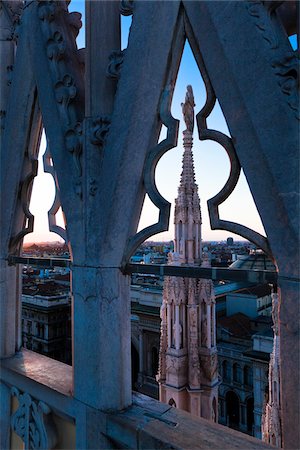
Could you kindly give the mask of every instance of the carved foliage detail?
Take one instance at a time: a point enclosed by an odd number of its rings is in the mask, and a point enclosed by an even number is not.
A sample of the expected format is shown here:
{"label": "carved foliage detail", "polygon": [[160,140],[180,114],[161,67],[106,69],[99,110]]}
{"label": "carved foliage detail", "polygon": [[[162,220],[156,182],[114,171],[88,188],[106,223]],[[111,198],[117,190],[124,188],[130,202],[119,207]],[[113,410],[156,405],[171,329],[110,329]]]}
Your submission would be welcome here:
{"label": "carved foliage detail", "polygon": [[104,116],[102,117],[100,116],[93,120],[91,128],[91,134],[90,139],[92,143],[93,144],[102,147],[104,146],[107,135],[109,131],[111,120],[109,116]]}
{"label": "carved foliage detail", "polygon": [[[293,51],[271,57],[271,64],[278,79],[278,83],[282,92],[287,98],[287,103],[294,112],[296,116],[299,120],[299,54]],[[252,0],[247,2],[247,7],[250,15],[254,17],[255,23],[262,34],[263,38],[269,43],[271,50],[279,51],[280,31],[280,27],[276,20],[275,10],[284,2],[280,1],[264,1]]]}
{"label": "carved foliage detail", "polygon": [[278,78],[278,83],[282,91],[287,97],[287,101],[289,105],[294,112],[297,118],[300,119],[299,110],[299,55],[293,52],[284,55],[280,58],[273,60],[272,65]]}
{"label": "carved foliage detail", "polygon": [[48,40],[47,45],[47,54],[48,58],[52,60],[53,59],[57,60],[61,59],[65,51],[65,45],[62,34],[58,31],[55,31],[52,37]]}
{"label": "carved foliage detail", "polygon": [[120,78],[121,70],[123,64],[124,58],[124,50],[120,51],[113,51],[109,57],[109,64],[107,70],[107,77],[115,79],[119,79]]}
{"label": "carved foliage detail", "polygon": [[74,128],[67,131],[65,135],[66,147],[67,148],[69,152],[73,154],[74,162],[77,172],[78,176],[80,177],[82,173],[82,168],[80,162],[80,156],[82,152],[83,141],[82,132],[82,127],[81,123],[77,123]]}
{"label": "carved foliage detail", "polygon": [[74,166],[75,170],[74,185],[75,192],[81,197],[82,193],[81,179],[82,171],[81,163],[82,143],[82,130],[81,121],[83,118],[83,86],[73,69],[76,65],[72,61],[74,54],[77,64],[77,48],[75,40],[82,25],[80,13],[76,12],[69,13],[67,7],[70,2],[54,1],[43,1],[38,1],[38,15],[40,20],[41,30],[44,36],[46,49],[53,80],[55,99],[58,104],[58,110],[60,115],[62,131],[64,135],[66,148],[73,156]]}
{"label": "carved foliage detail", "polygon": [[17,397],[19,404],[17,411],[11,416],[11,425],[12,429],[23,441],[26,449],[51,449],[55,447],[57,443],[57,434],[49,406],[43,402],[34,400],[28,393],[21,393],[18,389],[14,388],[12,390],[12,395]]}
{"label": "carved foliage detail", "polygon": [[70,124],[70,121],[68,109],[71,100],[75,98],[76,94],[76,89],[74,81],[71,75],[67,74],[55,84],[55,94],[57,102],[61,104],[64,116],[68,125]]}
{"label": "carved foliage detail", "polygon": [[201,356],[201,368],[203,375],[208,381],[212,381],[216,378],[217,374],[217,355],[216,353],[210,356]]}
{"label": "carved foliage detail", "polygon": [[56,7],[55,3],[50,1],[45,1],[39,0],[39,7],[38,14],[40,19],[44,21],[52,22],[53,21],[55,17]]}
{"label": "carved foliage detail", "polygon": [[91,196],[95,196],[98,188],[97,185],[97,183],[95,179],[93,178],[91,178],[89,182],[89,193]]}

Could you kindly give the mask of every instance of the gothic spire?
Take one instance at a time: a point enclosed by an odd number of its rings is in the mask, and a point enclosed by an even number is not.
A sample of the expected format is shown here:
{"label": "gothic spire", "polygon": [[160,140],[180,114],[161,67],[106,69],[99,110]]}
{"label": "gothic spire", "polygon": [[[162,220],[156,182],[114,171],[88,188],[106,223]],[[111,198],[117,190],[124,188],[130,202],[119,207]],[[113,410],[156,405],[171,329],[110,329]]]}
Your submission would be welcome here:
{"label": "gothic spire", "polygon": [[201,257],[201,219],[200,202],[198,194],[198,187],[195,180],[195,175],[192,148],[193,144],[194,114],[194,109],[195,105],[192,86],[188,85],[185,100],[181,105],[184,119],[187,128],[183,132],[183,143],[184,151],[182,163],[182,170],[180,184],[178,190],[178,195],[175,201],[175,213],[174,217],[175,229],[175,252],[179,253],[181,262],[182,263],[194,264],[199,262]]}

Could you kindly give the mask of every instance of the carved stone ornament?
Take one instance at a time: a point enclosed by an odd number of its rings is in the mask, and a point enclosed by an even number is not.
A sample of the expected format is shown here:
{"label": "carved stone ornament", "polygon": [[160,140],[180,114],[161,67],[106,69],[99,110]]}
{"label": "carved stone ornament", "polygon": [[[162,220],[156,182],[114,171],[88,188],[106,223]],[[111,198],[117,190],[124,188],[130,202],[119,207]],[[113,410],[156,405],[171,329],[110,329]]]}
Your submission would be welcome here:
{"label": "carved stone ornament", "polygon": [[56,6],[54,2],[50,1],[39,0],[39,7],[38,14],[40,19],[44,21],[52,22],[54,19],[55,18]]}
{"label": "carved stone ornament", "polygon": [[251,0],[246,3],[250,15],[254,17],[255,22],[256,26],[261,33],[264,39],[268,42],[272,49],[278,48],[279,41],[276,28],[276,24],[273,23],[271,19],[271,14],[276,10],[271,7],[265,7],[264,2],[257,0]]}
{"label": "carved stone ornament", "polygon": [[47,55],[49,59],[57,61],[61,59],[64,53],[66,48],[64,40],[62,35],[59,31],[55,31],[52,37],[48,40],[47,45]]}
{"label": "carved stone ornament", "polygon": [[273,293],[271,294],[272,300],[272,313],[273,327],[274,335],[277,336],[279,335],[279,298],[277,293]]}
{"label": "carved stone ornament", "polygon": [[177,357],[172,355],[166,354],[166,370],[169,377],[171,376],[175,376],[180,377],[181,374],[181,376],[185,376],[187,369],[187,359],[186,357],[180,358]]}
{"label": "carved stone ornament", "polygon": [[82,133],[82,127],[81,123],[77,123],[74,128],[67,131],[65,135],[66,148],[67,148],[69,152],[73,154],[74,162],[75,168],[76,166],[77,175],[80,177],[82,173],[82,168],[80,160],[80,158],[82,151],[83,140]]}
{"label": "carved stone ornament", "polygon": [[90,178],[89,185],[89,193],[91,196],[95,196],[98,188],[97,186],[97,182],[93,177],[91,180]]}
{"label": "carved stone ornament", "polygon": [[106,72],[107,77],[114,79],[118,79],[120,78],[121,70],[123,64],[125,51],[124,50],[120,51],[113,51],[109,57],[109,64],[107,70],[107,74]]}
{"label": "carved stone ornament", "polygon": [[35,400],[27,393],[21,393],[17,388],[12,388],[12,395],[17,397],[19,404],[17,411],[11,416],[11,429],[21,438],[25,445],[25,450],[30,449],[34,450],[39,449],[53,449],[57,443],[57,431],[52,416],[51,410],[48,405],[43,402]]}
{"label": "carved stone ornament", "polygon": [[155,180],[155,168],[160,158],[169,150],[177,146],[179,125],[179,121],[172,116],[171,111],[171,105],[174,87],[170,82],[163,91],[161,95],[159,107],[159,117],[162,123],[167,129],[167,137],[163,140],[155,145],[149,152],[145,162],[144,171],[144,183],[145,189],[150,199],[159,210],[159,218],[157,222],[141,230],[130,238],[124,253],[122,265],[126,265],[131,256],[140,244],[153,235],[163,231],[168,230],[171,204],[160,194],[157,188]]}
{"label": "carved stone ornament", "polygon": [[[19,0],[4,0],[6,1],[1,1],[0,6],[0,11],[4,7],[9,15],[11,23],[11,27],[5,27],[4,37],[2,34],[1,38],[5,37],[5,40],[12,40],[16,41],[18,37],[18,30],[20,23],[20,19],[23,9],[23,2]],[[3,29],[0,31],[3,33]]]}
{"label": "carved stone ornament", "polygon": [[189,359],[189,368],[188,366],[189,374],[189,386],[194,389],[196,388],[200,388],[200,371],[199,356],[195,353],[197,352],[193,352],[193,354]]}
{"label": "carved stone ornament", "polygon": [[[296,118],[300,120],[299,111],[299,53],[291,51],[280,56],[276,55],[271,62],[274,71],[277,76],[279,85],[284,95],[287,95],[287,102],[290,107],[295,113]],[[256,26],[262,34],[263,38],[268,42],[272,50],[278,50],[273,54],[278,53],[279,41],[279,36],[280,30],[279,26],[273,18],[275,10],[284,2],[280,1],[263,1],[253,0],[247,2],[247,7],[250,15],[254,17]]]}
{"label": "carved stone ornament", "polygon": [[298,120],[300,119],[299,108],[299,56],[298,52],[290,52],[285,54],[280,58],[273,59],[272,66],[277,76],[279,86],[284,95],[286,95],[287,101],[290,107],[295,113],[295,115]]}
{"label": "carved stone ornament", "polygon": [[264,441],[277,447],[281,447],[282,436],[281,421],[280,389],[280,339],[278,325],[279,327],[279,298],[278,293],[272,293],[272,313],[274,336],[272,352],[270,356],[269,371],[269,375],[268,379],[269,383],[269,393],[268,400],[265,405],[262,418],[262,436]]}
{"label": "carved stone ornament", "polygon": [[43,156],[43,160],[44,170],[45,173],[49,173],[53,178],[54,183],[55,187],[55,196],[51,207],[48,212],[48,219],[49,231],[56,233],[63,238],[66,243],[68,243],[68,239],[66,229],[58,225],[56,219],[56,215],[58,211],[61,207],[60,195],[60,191],[58,183],[57,176],[55,168],[53,164],[49,143],[47,145],[46,151]]}
{"label": "carved stone ornament", "polygon": [[111,121],[109,116],[100,117],[100,116],[93,120],[91,128],[91,132],[90,137],[91,143],[102,148],[104,146],[107,135],[109,131]]}
{"label": "carved stone ornament", "polygon": [[57,101],[62,107],[62,112],[67,124],[70,124],[69,114],[68,109],[70,102],[75,98],[77,90],[73,79],[71,75],[67,74],[55,84],[55,96]]}
{"label": "carved stone ornament", "polygon": [[84,91],[82,74],[79,74],[78,65],[78,61],[76,38],[82,25],[81,20],[81,14],[76,12],[68,12],[69,1],[38,0],[38,13],[40,29],[39,31],[42,35],[46,49],[46,53],[49,61],[49,69],[54,89],[54,97],[57,103],[57,108],[60,115],[60,119],[61,131],[64,135],[65,147],[73,156],[74,168],[74,177],[73,181],[76,194],[82,199],[82,182],[81,178],[82,172],[81,162],[82,144],[82,128],[81,123],[83,119],[83,103]]}
{"label": "carved stone ornament", "polygon": [[120,13],[125,16],[128,16],[133,14],[133,7],[134,1],[132,0],[121,0],[120,3]]}
{"label": "carved stone ornament", "polygon": [[159,364],[158,373],[156,379],[157,382],[165,382],[166,378],[166,362],[167,340],[167,333],[166,316],[166,312],[161,312],[162,316],[160,335],[160,343],[159,360]]}
{"label": "carved stone ornament", "polygon": [[5,126],[5,121],[6,111],[4,110],[0,110],[0,131],[3,130],[4,130]]}
{"label": "carved stone ornament", "polygon": [[8,67],[7,65],[7,85],[10,86],[12,82],[13,73],[13,69],[14,69],[13,65],[9,65]]}
{"label": "carved stone ornament", "polygon": [[82,17],[81,13],[77,12],[72,12],[68,14],[68,22],[74,37],[75,38],[77,38],[79,31],[82,26],[82,24],[81,17]]}
{"label": "carved stone ornament", "polygon": [[204,376],[207,380],[212,381],[216,378],[217,374],[217,354],[214,354],[210,356],[201,356],[201,369]]}

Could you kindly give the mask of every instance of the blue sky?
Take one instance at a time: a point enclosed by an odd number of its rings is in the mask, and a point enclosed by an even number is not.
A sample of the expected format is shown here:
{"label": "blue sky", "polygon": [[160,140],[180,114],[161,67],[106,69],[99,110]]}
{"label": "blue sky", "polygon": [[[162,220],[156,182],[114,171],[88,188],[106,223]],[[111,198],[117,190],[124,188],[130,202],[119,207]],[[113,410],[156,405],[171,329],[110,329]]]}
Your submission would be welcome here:
{"label": "blue sky", "polygon": [[[195,110],[196,114],[202,107],[205,101],[205,95],[204,85],[189,45],[186,43],[175,88],[172,106],[172,113],[174,117],[181,120],[178,142],[178,147],[171,150],[160,159],[156,172],[156,182],[159,190],[164,197],[172,203],[169,231],[155,236],[152,240],[168,240],[174,237],[173,219],[173,209],[181,172],[181,165],[183,149],[182,144],[182,132],[185,127],[183,123],[180,104],[184,100],[187,83],[193,86],[196,106]],[[226,152],[220,145],[211,141],[200,142],[195,129],[194,138],[194,156],[196,179],[199,189],[203,222],[202,229],[202,236],[204,240],[222,240],[230,236],[241,239],[231,233],[217,230],[213,231],[210,228],[206,201],[220,191],[228,178],[230,166]],[[59,236],[49,232],[47,224],[47,212],[50,208],[54,197],[54,184],[51,176],[43,173],[41,157],[45,149],[45,138],[43,138],[40,152],[38,177],[35,179],[30,207],[31,212],[35,215],[35,226],[34,233],[25,237],[25,242],[59,240]],[[220,207],[220,214],[221,218],[241,223],[263,234],[264,230],[243,173],[233,194]],[[158,210],[146,196],[139,226],[139,230],[158,220]],[[226,123],[218,103],[208,120],[209,127],[229,134]],[[122,17],[121,25],[122,33],[122,49],[127,46],[128,35],[132,17]],[[72,0],[69,9],[83,13],[83,25],[84,23],[83,0]],[[77,40],[79,48],[84,47],[84,25]],[[62,214],[57,214],[58,224],[63,225]],[[291,40],[294,47],[297,45],[294,36]],[[162,130],[162,136],[166,130]]]}

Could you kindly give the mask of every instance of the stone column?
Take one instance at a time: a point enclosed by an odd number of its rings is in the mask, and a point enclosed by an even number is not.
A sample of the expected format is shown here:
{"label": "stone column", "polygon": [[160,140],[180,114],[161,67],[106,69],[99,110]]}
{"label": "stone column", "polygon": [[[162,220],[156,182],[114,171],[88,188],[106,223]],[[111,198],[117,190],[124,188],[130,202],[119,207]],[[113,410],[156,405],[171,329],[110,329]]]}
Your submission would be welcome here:
{"label": "stone column", "polygon": [[[11,74],[14,62],[15,44],[13,38],[12,40],[14,27],[9,12],[9,7],[2,2],[0,6],[0,51],[1,71],[2,71],[0,79],[0,119],[4,119],[6,111],[7,105],[7,100],[9,92],[10,87],[9,78],[9,74]],[[16,1],[15,3],[16,5],[20,2]]]}
{"label": "stone column", "polygon": [[211,312],[211,304],[207,304],[206,307],[206,311],[207,325],[206,329],[207,337],[207,348],[211,348]]}
{"label": "stone column", "polygon": [[74,336],[73,341],[74,397],[90,406],[102,410],[116,410],[123,409],[131,403],[130,358],[129,360],[131,339],[130,328],[130,312],[129,277],[122,275],[119,269],[113,268],[101,268],[74,266],[72,276],[72,292],[74,297],[73,310],[73,316]]}
{"label": "stone column", "polygon": [[20,297],[20,285],[19,268],[15,266],[8,266],[7,262],[3,260],[0,260],[0,300],[1,298],[0,307],[0,357],[3,358],[13,356],[15,351],[19,349],[21,344],[20,339],[21,341],[20,320],[21,322],[20,313],[21,304]]}
{"label": "stone column", "polygon": [[[279,308],[279,327],[280,349],[280,395],[281,417],[282,428],[283,434],[282,439],[284,448],[292,449],[299,445],[300,440],[299,419],[299,396],[296,389],[299,385],[299,354],[300,350],[299,345],[299,301],[300,285],[298,281],[290,276],[290,279],[280,279],[279,284],[280,285],[279,296],[280,301]],[[290,429],[290,433],[286,432]]]}
{"label": "stone column", "polygon": [[193,236],[193,218],[191,209],[189,206],[188,211],[188,244],[187,242],[188,248],[188,262],[189,264],[193,264],[194,262],[194,258],[195,258],[193,245],[194,241]]}
{"label": "stone column", "polygon": [[168,347],[169,349],[172,345],[172,332],[171,309],[171,305],[169,304],[167,304],[167,317],[168,341]]}
{"label": "stone column", "polygon": [[114,98],[116,90],[116,80],[107,77],[107,69],[109,62],[109,58],[113,51],[120,52],[120,22],[119,1],[104,0],[98,1],[88,0],[86,3],[86,49],[87,53],[86,58],[86,117],[111,115],[112,114]]}
{"label": "stone column", "polygon": [[187,306],[185,304],[181,307],[183,308],[182,313],[182,347],[185,348],[187,347],[187,337],[186,320],[186,310]]}
{"label": "stone column", "polygon": [[186,257],[186,249],[187,231],[187,225],[184,221],[184,223],[182,223],[182,235],[181,239],[182,243],[182,255],[184,261]]}
{"label": "stone column", "polygon": [[[72,276],[73,310],[73,340],[74,396],[89,406],[102,410],[116,410],[123,409],[131,403],[131,377],[130,348],[131,344],[130,325],[130,290],[129,277],[122,274],[119,269],[121,257],[116,255],[124,246],[124,237],[117,242],[115,238],[110,238],[115,233],[119,238],[121,234],[111,229],[121,224],[120,220],[114,220],[105,228],[104,221],[111,217],[113,208],[118,209],[114,201],[110,204],[104,204],[106,200],[101,197],[104,190],[113,190],[115,185],[112,181],[110,170],[103,169],[103,176],[99,177],[103,161],[103,143],[93,143],[95,121],[105,118],[109,124],[114,104],[117,80],[106,77],[110,54],[120,51],[120,24],[119,1],[86,1],[85,109],[86,127],[83,155],[83,169],[85,209],[85,227],[84,234],[85,246],[75,254]],[[110,183],[105,180],[105,175],[109,171]],[[105,244],[109,242],[109,250],[104,250]],[[124,212],[122,226],[126,220]]]}
{"label": "stone column", "polygon": [[[5,227],[3,227],[0,242],[0,341],[0,358],[12,356],[19,348],[21,344],[21,336],[20,325],[21,321],[20,312],[20,294],[21,288],[20,283],[19,266],[9,266],[6,261],[7,255],[6,239],[7,239]],[[0,58],[1,64],[0,91],[0,147],[3,145],[2,136],[7,110],[7,104],[10,92],[11,76],[14,62],[15,48],[15,43],[13,39],[14,25],[14,20],[17,20],[18,14],[21,12],[19,0],[9,5],[5,2],[1,2],[0,7]],[[4,198],[0,200],[4,202]],[[3,206],[2,212],[5,210]]]}
{"label": "stone column", "polygon": [[179,350],[180,348],[180,331],[179,314],[179,305],[175,305],[175,346],[176,350]]}
{"label": "stone column", "polygon": [[212,323],[211,327],[212,339],[212,347],[215,347],[216,345],[216,306],[215,302],[213,302],[211,307],[212,309],[212,318],[211,316]]}
{"label": "stone column", "polygon": [[195,258],[198,259],[200,258],[199,247],[199,233],[198,224],[195,224],[195,237],[196,235],[195,240]]}
{"label": "stone column", "polygon": [[198,243],[199,249],[199,256],[201,259],[202,251],[201,235],[201,223],[200,223],[198,224],[197,225],[197,230],[199,230],[198,233],[199,239]]}

